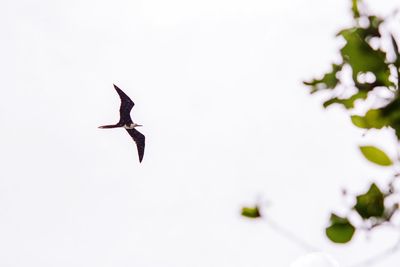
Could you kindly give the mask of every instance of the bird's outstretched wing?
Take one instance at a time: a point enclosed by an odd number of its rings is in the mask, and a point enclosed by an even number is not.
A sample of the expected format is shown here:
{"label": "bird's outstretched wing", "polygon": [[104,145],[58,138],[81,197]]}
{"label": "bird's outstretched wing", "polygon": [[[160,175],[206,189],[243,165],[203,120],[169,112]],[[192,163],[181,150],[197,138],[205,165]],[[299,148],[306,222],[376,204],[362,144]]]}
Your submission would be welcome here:
{"label": "bird's outstretched wing", "polygon": [[133,139],[135,142],[136,143],[139,157],[139,161],[141,162],[143,158],[145,147],[145,136],[134,128],[132,129],[126,129],[129,134]]}
{"label": "bird's outstretched wing", "polygon": [[114,84],[114,87],[118,94],[121,100],[120,113],[120,120],[118,124],[118,125],[122,125],[132,123],[131,116],[130,118],[130,113],[134,105],[134,102],[119,88]]}

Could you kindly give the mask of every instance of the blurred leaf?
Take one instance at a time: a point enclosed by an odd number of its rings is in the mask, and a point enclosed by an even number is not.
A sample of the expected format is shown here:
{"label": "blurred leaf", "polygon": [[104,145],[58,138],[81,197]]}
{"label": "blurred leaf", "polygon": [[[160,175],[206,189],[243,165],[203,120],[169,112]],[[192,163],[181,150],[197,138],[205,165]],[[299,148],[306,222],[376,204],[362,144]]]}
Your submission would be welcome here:
{"label": "blurred leaf", "polygon": [[261,217],[258,206],[253,206],[255,207],[243,207],[241,213],[242,216],[249,218],[257,218]]}
{"label": "blurred leaf", "polygon": [[386,106],[387,107],[382,108],[382,116],[384,116],[387,121],[387,125],[393,128],[394,129],[398,139],[400,139],[400,99],[398,94],[395,99]]}
{"label": "blurred leaf", "polygon": [[337,35],[338,36],[342,35],[343,33],[350,32],[357,32],[360,38],[365,40],[369,40],[373,37],[381,37],[381,35],[379,31],[379,27],[383,20],[376,16],[368,16],[368,26],[366,27],[358,27],[360,26],[345,29],[341,30]]}
{"label": "blurred leaf", "polygon": [[371,217],[381,217],[384,213],[384,196],[380,189],[373,183],[370,187],[367,193],[357,196],[357,200],[356,204],[354,208],[362,218],[367,219]]}
{"label": "blurred leaf", "polygon": [[356,115],[352,115],[354,116],[351,116],[351,120],[354,125],[360,128],[367,129],[369,128],[367,123],[366,122],[364,117]]}
{"label": "blurred leaf", "polygon": [[355,231],[355,227],[351,224],[347,218],[343,218],[338,216],[337,215],[332,213],[331,215],[330,222],[330,226],[326,228],[326,234],[329,239],[333,242],[338,243],[345,243],[349,242],[352,238],[354,234]]}
{"label": "blurred leaf", "polygon": [[400,121],[400,99],[398,94],[397,97],[389,103],[386,107],[382,108],[382,114],[389,117],[393,120],[394,119],[399,119]]}
{"label": "blurred leaf", "polygon": [[365,158],[374,163],[383,166],[389,166],[393,164],[392,160],[386,155],[386,153],[379,149],[373,146],[359,146],[360,149]]}
{"label": "blurred leaf", "polygon": [[306,85],[311,86],[311,93],[313,93],[319,90],[328,89],[334,89],[338,83],[339,81],[337,77],[336,78],[337,73],[341,71],[343,65],[332,64],[332,71],[327,73],[320,79],[315,79],[309,82],[302,82]]}
{"label": "blurred leaf", "polygon": [[371,109],[364,115],[366,116],[361,116],[355,115],[351,116],[352,123],[356,126],[360,128],[367,129],[375,128],[376,129],[380,129],[386,126],[387,126],[387,121],[381,114],[381,110],[377,109]]}
{"label": "blurred leaf", "polygon": [[323,106],[326,108],[331,105],[334,104],[339,104],[343,105],[346,109],[350,109],[354,108],[354,104],[356,100],[360,99],[364,99],[367,97],[367,93],[363,91],[361,91],[357,93],[346,99],[345,97],[344,99],[335,97],[328,100],[323,103]]}
{"label": "blurred leaf", "polygon": [[341,53],[344,60],[352,67],[353,79],[356,84],[358,83],[357,76],[362,73],[372,72],[376,77],[376,85],[385,86],[390,86],[394,84],[389,80],[390,74],[389,66],[386,63],[386,54],[382,51],[373,49],[366,40],[367,39],[379,34],[379,31],[373,25],[379,24],[381,22],[375,17],[371,18],[371,27],[367,29],[357,28],[352,28],[344,30],[339,33],[344,38],[346,42],[345,46],[341,49]]}

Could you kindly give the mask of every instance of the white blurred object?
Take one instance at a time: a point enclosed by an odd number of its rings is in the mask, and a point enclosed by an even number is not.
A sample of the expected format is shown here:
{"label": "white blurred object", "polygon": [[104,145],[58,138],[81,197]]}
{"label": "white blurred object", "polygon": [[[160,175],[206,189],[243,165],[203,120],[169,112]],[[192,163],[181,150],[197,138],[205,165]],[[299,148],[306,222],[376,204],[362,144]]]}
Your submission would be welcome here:
{"label": "white blurred object", "polygon": [[334,260],[331,256],[325,253],[319,252],[313,252],[300,257],[291,264],[290,267],[339,267],[339,266],[338,262]]}

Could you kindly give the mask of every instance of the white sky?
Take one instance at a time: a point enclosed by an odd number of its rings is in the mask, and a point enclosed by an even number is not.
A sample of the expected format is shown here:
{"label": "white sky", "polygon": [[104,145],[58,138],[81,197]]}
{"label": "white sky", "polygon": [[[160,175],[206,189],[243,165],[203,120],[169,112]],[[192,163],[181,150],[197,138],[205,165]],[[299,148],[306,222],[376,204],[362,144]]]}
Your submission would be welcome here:
{"label": "white sky", "polygon": [[[337,56],[338,41],[333,38],[336,31],[350,22],[349,1],[327,0],[323,1],[211,0],[81,1],[75,0],[21,1],[3,0],[0,4],[0,69],[2,84],[0,103],[0,162],[0,266],[14,267],[37,266],[79,266],[204,267],[287,266],[306,252],[270,229],[266,223],[246,220],[239,216],[240,206],[252,203],[260,194],[272,202],[268,215],[338,261],[342,267],[357,262],[393,244],[397,237],[390,232],[380,231],[373,234],[368,242],[363,234],[357,235],[349,246],[333,246],[323,235],[330,211],[345,209],[339,191],[343,186],[355,192],[362,190],[372,178],[384,178],[386,172],[365,162],[357,151],[357,144],[382,140],[390,134],[361,138],[362,133],[352,126],[347,116],[337,107],[324,112],[319,98],[309,96],[301,81],[322,73]],[[117,122],[119,100],[112,83],[121,87],[136,103],[132,115],[148,139],[143,164],[138,163],[136,148],[124,130],[99,130],[96,126]],[[371,8],[385,14],[394,9],[398,0],[386,1],[371,1]],[[382,267],[397,265],[396,255],[378,264]],[[381,146],[390,151],[392,140],[387,139]]]}

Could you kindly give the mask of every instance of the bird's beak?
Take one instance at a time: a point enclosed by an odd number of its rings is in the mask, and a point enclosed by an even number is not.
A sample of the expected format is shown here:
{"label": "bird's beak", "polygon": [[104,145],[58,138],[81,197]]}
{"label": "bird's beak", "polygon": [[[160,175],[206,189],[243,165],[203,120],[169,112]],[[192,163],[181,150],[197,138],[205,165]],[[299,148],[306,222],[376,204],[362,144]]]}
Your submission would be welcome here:
{"label": "bird's beak", "polygon": [[144,125],[138,125],[137,123],[136,127],[140,127]]}

